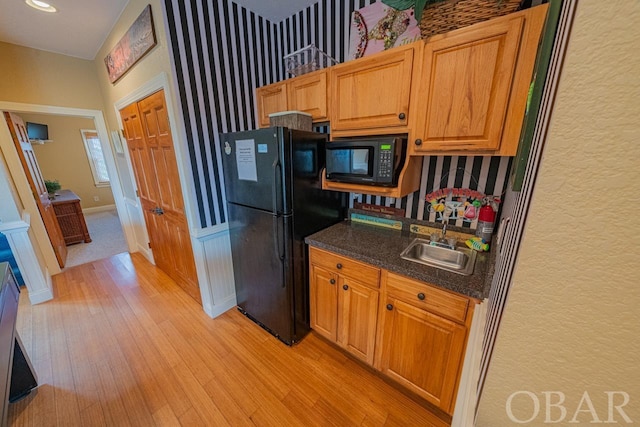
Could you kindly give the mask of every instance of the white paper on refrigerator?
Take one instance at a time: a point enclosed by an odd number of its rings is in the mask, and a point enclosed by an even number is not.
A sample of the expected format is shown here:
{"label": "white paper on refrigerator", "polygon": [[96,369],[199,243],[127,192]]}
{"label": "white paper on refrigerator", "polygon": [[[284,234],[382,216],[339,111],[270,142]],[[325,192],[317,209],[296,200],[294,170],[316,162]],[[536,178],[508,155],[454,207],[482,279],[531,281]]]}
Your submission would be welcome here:
{"label": "white paper on refrigerator", "polygon": [[252,138],[247,140],[236,140],[236,162],[239,181],[240,180],[252,181],[257,182],[257,172],[255,150],[255,142]]}

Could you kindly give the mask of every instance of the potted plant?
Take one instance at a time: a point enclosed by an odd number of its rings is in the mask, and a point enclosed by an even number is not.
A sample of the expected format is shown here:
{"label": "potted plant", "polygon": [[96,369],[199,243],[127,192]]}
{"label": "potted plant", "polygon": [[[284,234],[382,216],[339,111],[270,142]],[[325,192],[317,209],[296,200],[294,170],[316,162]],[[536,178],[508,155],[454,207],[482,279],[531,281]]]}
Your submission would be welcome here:
{"label": "potted plant", "polygon": [[56,191],[60,190],[61,186],[58,180],[45,180],[44,182],[50,199],[56,198],[55,197],[55,195]]}

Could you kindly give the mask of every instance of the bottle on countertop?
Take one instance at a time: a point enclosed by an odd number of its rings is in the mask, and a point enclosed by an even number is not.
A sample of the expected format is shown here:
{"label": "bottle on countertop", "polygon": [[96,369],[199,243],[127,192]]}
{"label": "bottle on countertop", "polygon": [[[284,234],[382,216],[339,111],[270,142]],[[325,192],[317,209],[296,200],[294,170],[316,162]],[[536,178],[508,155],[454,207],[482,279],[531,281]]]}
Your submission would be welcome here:
{"label": "bottle on countertop", "polygon": [[476,230],[475,235],[483,239],[485,243],[489,243],[493,234],[495,217],[495,212],[490,204],[486,202],[480,209],[479,213],[477,226]]}

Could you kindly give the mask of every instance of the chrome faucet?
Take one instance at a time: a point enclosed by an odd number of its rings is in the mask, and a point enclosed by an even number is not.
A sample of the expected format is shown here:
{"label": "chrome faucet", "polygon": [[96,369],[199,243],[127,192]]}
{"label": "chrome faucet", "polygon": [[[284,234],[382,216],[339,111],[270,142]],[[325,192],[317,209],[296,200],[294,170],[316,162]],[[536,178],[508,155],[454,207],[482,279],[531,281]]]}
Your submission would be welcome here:
{"label": "chrome faucet", "polygon": [[456,239],[454,238],[446,238],[447,229],[448,225],[447,222],[444,222],[441,232],[440,237],[434,232],[431,236],[431,245],[434,246],[442,247],[450,249],[455,251]]}

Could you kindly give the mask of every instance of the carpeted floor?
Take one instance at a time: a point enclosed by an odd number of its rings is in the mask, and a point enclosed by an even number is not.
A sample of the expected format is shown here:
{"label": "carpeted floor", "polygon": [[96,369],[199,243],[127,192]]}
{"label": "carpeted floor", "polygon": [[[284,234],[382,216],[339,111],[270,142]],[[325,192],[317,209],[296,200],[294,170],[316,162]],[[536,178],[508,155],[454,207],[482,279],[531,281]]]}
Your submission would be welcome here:
{"label": "carpeted floor", "polygon": [[93,213],[84,215],[92,242],[75,244],[67,247],[68,252],[66,268],[83,264],[112,256],[124,252],[128,252],[128,249],[116,210]]}

